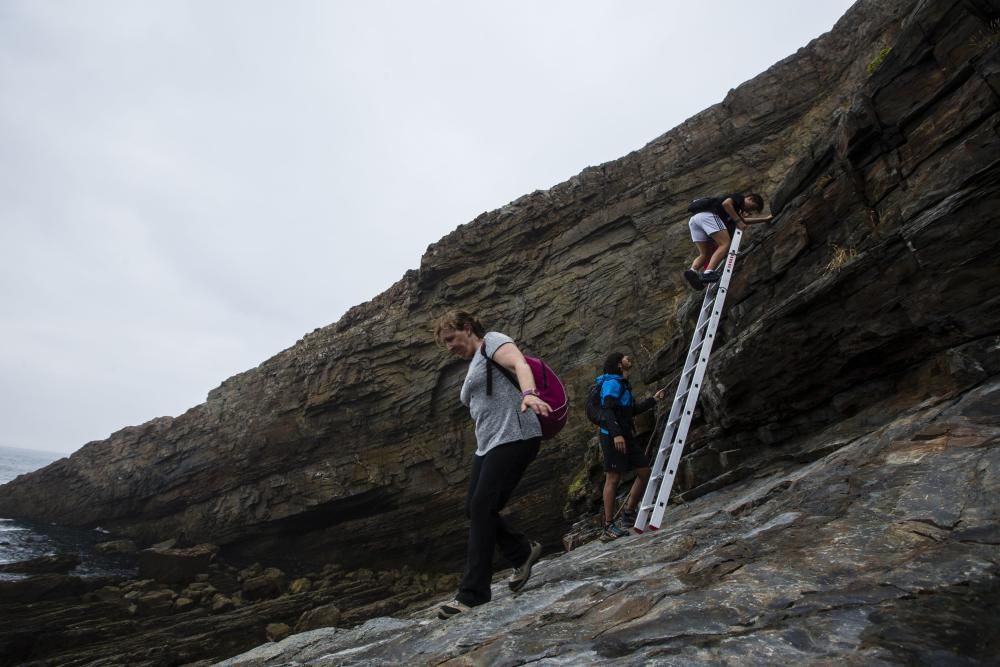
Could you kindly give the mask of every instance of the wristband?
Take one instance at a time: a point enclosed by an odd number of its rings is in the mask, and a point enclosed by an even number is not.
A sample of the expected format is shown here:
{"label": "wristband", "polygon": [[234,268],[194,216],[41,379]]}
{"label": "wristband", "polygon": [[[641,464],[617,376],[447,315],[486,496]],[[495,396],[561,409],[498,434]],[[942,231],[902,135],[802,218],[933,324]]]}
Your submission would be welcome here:
{"label": "wristband", "polygon": [[536,389],[527,389],[529,390],[524,390],[522,393],[522,398],[526,398],[528,395],[538,397],[538,393]]}

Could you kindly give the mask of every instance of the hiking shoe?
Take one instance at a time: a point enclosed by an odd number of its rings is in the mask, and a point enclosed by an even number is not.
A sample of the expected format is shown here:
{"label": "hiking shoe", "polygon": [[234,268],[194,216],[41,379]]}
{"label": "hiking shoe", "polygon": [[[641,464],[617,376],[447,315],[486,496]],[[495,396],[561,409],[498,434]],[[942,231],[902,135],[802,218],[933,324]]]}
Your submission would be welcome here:
{"label": "hiking shoe", "polygon": [[605,525],[605,527],[600,537],[601,542],[608,542],[624,536],[628,535],[629,531],[623,529],[613,522]]}
{"label": "hiking shoe", "polygon": [[508,583],[509,588],[512,592],[516,592],[520,590],[524,587],[531,575],[532,567],[542,554],[542,546],[539,542],[530,541],[530,550],[527,560],[520,566],[515,568]]}
{"label": "hiking shoe", "polygon": [[700,278],[703,283],[712,283],[717,282],[721,279],[721,275],[718,271],[712,270],[707,270],[701,274]]}
{"label": "hiking shoe", "polygon": [[463,603],[456,599],[441,605],[438,609],[438,618],[442,620],[446,620],[471,609],[472,607]]}
{"label": "hiking shoe", "polygon": [[696,290],[703,290],[705,286],[698,271],[690,268],[684,271],[684,277],[691,286]]}

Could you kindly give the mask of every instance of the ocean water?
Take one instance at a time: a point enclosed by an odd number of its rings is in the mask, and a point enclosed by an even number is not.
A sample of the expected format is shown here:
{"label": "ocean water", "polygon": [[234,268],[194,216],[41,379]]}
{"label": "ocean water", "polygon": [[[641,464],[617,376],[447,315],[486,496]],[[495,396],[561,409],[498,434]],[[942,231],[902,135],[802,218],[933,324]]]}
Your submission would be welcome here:
{"label": "ocean water", "polygon": [[41,451],[6,447],[0,447],[0,485],[14,479],[19,475],[39,469],[60,458],[63,455],[53,452]]}
{"label": "ocean water", "polygon": [[[94,549],[97,543],[111,539],[108,535],[99,530],[64,527],[53,524],[23,521],[0,517],[0,564],[15,562],[55,553],[75,552],[80,555],[80,565],[69,574],[84,576],[98,576],[102,575],[129,576],[134,573],[134,557],[102,554]],[[39,469],[60,458],[62,454],[34,450],[0,447],[0,485],[8,482],[20,475]],[[15,580],[27,575],[0,572],[0,580]]]}

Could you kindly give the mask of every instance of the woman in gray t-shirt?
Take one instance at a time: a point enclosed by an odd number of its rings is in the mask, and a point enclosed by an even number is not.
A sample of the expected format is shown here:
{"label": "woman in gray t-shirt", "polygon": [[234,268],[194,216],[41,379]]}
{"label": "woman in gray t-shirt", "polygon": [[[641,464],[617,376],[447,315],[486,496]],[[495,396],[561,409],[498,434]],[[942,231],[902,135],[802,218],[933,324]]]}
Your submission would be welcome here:
{"label": "woman in gray t-shirt", "polygon": [[498,332],[486,332],[480,341],[486,356],[479,351],[480,345],[476,345],[476,350],[470,362],[460,395],[461,402],[468,407],[476,428],[477,456],[484,456],[495,447],[507,443],[541,437],[542,430],[534,410],[520,410],[523,398],[541,400],[531,394],[523,396],[519,388],[502,376],[498,369],[493,368],[492,394],[487,394],[487,371],[491,364],[487,357],[496,361],[495,356],[506,344],[503,354],[508,352],[523,359],[510,337]]}
{"label": "woman in gray t-shirt", "polygon": [[[498,546],[501,553],[515,568],[508,585],[512,591],[518,591],[527,583],[533,565],[541,555],[542,545],[516,532],[500,514],[528,466],[537,454],[542,433],[537,415],[548,415],[552,408],[538,397],[532,373],[523,355],[510,337],[498,332],[487,332],[474,316],[464,311],[451,311],[440,317],[435,325],[435,338],[452,354],[470,362],[460,395],[461,402],[468,407],[475,424],[477,447],[473,460],[465,510],[470,522],[465,571],[454,600],[439,607],[439,617],[445,619],[489,601],[491,597],[492,566],[494,551]],[[515,386],[497,366],[504,368],[516,378],[519,386]],[[492,373],[491,390],[487,391],[487,373]]]}

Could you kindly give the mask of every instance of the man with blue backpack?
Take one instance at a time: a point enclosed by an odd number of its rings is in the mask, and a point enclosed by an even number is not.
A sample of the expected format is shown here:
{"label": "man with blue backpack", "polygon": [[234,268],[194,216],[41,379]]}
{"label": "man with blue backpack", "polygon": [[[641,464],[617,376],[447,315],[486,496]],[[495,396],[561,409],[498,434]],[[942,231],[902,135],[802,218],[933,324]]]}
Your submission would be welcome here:
{"label": "man with blue backpack", "polygon": [[[636,520],[636,510],[650,475],[649,461],[635,435],[633,416],[649,410],[664,396],[663,388],[640,403],[635,402],[628,379],[632,363],[630,356],[616,351],[608,356],[604,363],[603,374],[597,377],[588,397],[587,414],[591,421],[600,427],[599,437],[605,472],[605,481],[603,489],[604,527],[600,540],[609,541],[628,534],[629,528]],[[624,473],[630,470],[636,470],[636,478],[632,485],[619,523],[614,522],[614,507],[617,490]]]}

